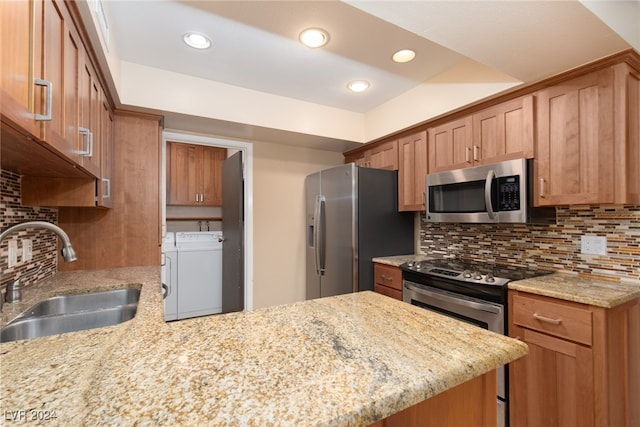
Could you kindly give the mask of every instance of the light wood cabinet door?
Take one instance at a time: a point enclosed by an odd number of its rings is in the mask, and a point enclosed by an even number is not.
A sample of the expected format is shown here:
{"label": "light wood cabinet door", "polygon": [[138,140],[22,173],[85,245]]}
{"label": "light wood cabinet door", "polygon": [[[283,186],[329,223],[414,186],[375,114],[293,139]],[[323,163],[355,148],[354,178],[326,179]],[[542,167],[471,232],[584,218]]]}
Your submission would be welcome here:
{"label": "light wood cabinet door", "polygon": [[101,144],[100,142],[101,156],[101,177],[98,182],[97,193],[97,200],[98,206],[109,208],[113,208],[114,190],[113,186],[114,180],[114,150],[115,150],[113,138],[113,114],[105,96],[104,92],[100,92],[100,105],[101,109],[99,119]]}
{"label": "light wood cabinet door", "polygon": [[39,124],[34,119],[34,94],[35,90],[33,69],[32,52],[36,45],[36,39],[35,26],[31,24],[35,18],[37,2],[29,1],[0,1],[0,41],[2,45],[0,51],[0,59],[2,66],[2,71],[0,75],[0,97],[2,117],[16,124],[31,134],[39,134]]}
{"label": "light wood cabinet door", "polygon": [[398,143],[399,164],[398,175],[399,188],[398,195],[399,199],[398,204],[399,211],[418,211],[425,210],[425,194],[427,167],[427,139],[426,132],[424,131],[405,137],[401,138]]}
{"label": "light wood cabinet door", "polygon": [[473,166],[473,146],[472,117],[470,116],[456,120],[428,129],[428,156],[429,162],[428,173],[434,173]]}
{"label": "light wood cabinet door", "polygon": [[612,70],[607,68],[565,82],[538,92],[537,109],[537,135],[535,169],[535,205],[601,204],[612,203],[614,199],[614,162]]}
{"label": "light wood cabinet door", "polygon": [[534,108],[533,95],[501,103],[474,114],[473,115],[473,144],[471,149],[474,165],[490,164],[506,160],[534,157]]}
{"label": "light wood cabinet door", "polygon": [[202,204],[212,206],[222,206],[222,164],[226,157],[226,150],[215,147],[202,147],[202,194],[203,192]]}
{"label": "light wood cabinet door", "polygon": [[398,140],[394,140],[379,144],[378,144],[369,150],[370,159],[369,167],[378,169],[397,170],[398,168]]}
{"label": "light wood cabinet door", "polygon": [[167,142],[167,204],[172,205],[195,206],[220,206],[222,202],[222,163],[226,157],[226,149],[222,148],[172,142]]}
{"label": "light wood cabinet door", "polygon": [[82,52],[78,76],[78,84],[79,88],[78,99],[78,115],[79,119],[78,136],[78,150],[81,154],[82,166],[95,177],[101,178],[101,140],[100,117],[102,109],[101,89],[97,81],[95,72],[86,54]]}
{"label": "light wood cabinet door", "polygon": [[512,333],[520,335],[530,349],[526,357],[510,364],[512,374],[515,378],[510,391],[511,405],[511,425],[515,427],[583,427],[594,426],[594,391],[593,352],[591,348],[565,340],[515,326]]}
{"label": "light wood cabinet door", "polygon": [[41,126],[40,139],[62,155],[77,164],[82,166],[82,159],[77,152],[82,151],[79,146],[78,120],[78,80],[82,47],[80,40],[75,31],[70,25],[71,20],[64,3],[56,0],[44,0],[42,4],[43,12],[43,25],[41,35],[41,57],[35,57],[34,61],[39,61],[36,71],[36,76],[51,84],[49,90],[42,87],[36,93],[36,110],[51,114],[50,120],[41,120]]}

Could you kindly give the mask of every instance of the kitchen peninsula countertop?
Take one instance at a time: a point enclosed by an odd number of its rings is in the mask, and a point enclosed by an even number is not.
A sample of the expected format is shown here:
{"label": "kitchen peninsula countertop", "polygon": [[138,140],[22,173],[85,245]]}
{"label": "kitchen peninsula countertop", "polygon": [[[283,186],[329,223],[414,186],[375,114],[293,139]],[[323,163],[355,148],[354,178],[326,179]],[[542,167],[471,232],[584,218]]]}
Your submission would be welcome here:
{"label": "kitchen peninsula countertop", "polygon": [[372,262],[382,264],[391,265],[389,266],[399,267],[403,264],[410,261],[421,261],[428,260],[433,258],[432,256],[415,254],[409,255],[404,255],[381,257],[372,258]]}
{"label": "kitchen peninsula countertop", "polygon": [[[196,318],[165,324],[158,267],[58,273],[55,278],[24,289],[24,307],[53,294],[125,287],[131,284],[142,287],[137,316],[130,321],[110,327],[0,344],[1,403],[3,414],[31,410],[55,412],[54,425],[249,425],[334,426],[370,424],[521,357],[527,352],[526,344],[372,292],[342,295],[245,312]],[[2,315],[14,316],[20,308],[6,304]]]}
{"label": "kitchen peninsula countertop", "polygon": [[640,284],[622,281],[615,281],[582,277],[571,273],[558,272],[547,275],[508,283],[509,289],[581,303],[606,308],[611,308],[640,297]]}

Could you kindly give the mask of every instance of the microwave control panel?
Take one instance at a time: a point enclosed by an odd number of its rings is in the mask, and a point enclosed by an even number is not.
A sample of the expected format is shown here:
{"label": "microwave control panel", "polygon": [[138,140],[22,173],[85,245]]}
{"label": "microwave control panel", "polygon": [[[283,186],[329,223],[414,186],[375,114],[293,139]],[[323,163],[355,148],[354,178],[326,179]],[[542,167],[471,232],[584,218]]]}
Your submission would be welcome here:
{"label": "microwave control panel", "polygon": [[497,179],[498,183],[498,211],[516,211],[521,209],[520,204],[520,175],[512,175],[514,176],[500,177]]}

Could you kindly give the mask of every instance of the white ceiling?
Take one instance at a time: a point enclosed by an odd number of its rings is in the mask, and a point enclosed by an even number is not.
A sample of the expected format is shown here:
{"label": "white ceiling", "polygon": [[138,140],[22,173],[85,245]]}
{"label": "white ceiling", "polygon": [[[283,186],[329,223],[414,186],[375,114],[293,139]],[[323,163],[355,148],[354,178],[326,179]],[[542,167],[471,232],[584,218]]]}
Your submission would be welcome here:
{"label": "white ceiling", "polygon": [[[121,60],[236,86],[361,113],[365,113],[454,67],[470,59],[526,83],[540,79],[631,47],[640,48],[640,1],[581,2],[576,0],[518,1],[245,1],[103,0],[110,25],[111,40]],[[299,43],[296,38],[301,30],[311,26],[325,28],[330,34],[330,43],[322,49],[309,49]],[[211,37],[214,45],[205,51],[197,51],[183,44],[182,35],[188,31],[199,31]],[[409,48],[417,52],[416,60],[406,64],[395,64],[390,59],[395,50]],[[353,79],[366,79],[372,86],[366,93],[352,94],[346,88],[346,84]]]}

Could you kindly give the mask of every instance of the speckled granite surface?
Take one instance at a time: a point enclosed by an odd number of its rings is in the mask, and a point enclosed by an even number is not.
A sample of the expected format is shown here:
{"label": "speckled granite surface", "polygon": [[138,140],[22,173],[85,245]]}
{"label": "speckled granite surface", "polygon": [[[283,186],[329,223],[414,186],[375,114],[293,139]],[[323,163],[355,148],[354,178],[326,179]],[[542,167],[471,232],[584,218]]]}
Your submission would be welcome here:
{"label": "speckled granite surface", "polygon": [[427,260],[434,257],[426,255],[411,254],[413,255],[403,255],[397,256],[379,257],[373,258],[372,261],[376,263],[385,264],[398,267],[404,263],[411,261],[420,261]]}
{"label": "speckled granite surface", "polygon": [[607,308],[611,308],[636,298],[640,297],[640,286],[634,283],[620,281],[620,282],[588,278],[584,278],[573,274],[557,272],[549,275],[523,280],[511,282],[507,285],[510,289],[582,303]]}
{"label": "speckled granite surface", "polygon": [[25,289],[26,297],[84,289],[115,288],[137,283],[143,286],[137,315],[133,320],[115,326],[30,340],[0,344],[1,411],[54,410],[57,417],[51,425],[226,425],[338,426],[369,424],[522,356],[527,352],[523,343],[484,330],[371,292],[343,295],[241,313],[204,317],[169,323],[164,322],[158,268],[138,268],[95,272],[61,273],[45,290]]}

